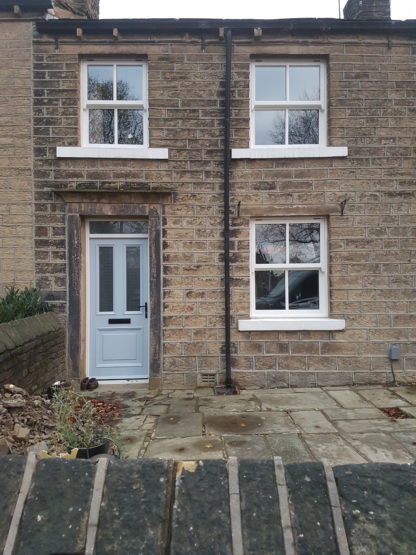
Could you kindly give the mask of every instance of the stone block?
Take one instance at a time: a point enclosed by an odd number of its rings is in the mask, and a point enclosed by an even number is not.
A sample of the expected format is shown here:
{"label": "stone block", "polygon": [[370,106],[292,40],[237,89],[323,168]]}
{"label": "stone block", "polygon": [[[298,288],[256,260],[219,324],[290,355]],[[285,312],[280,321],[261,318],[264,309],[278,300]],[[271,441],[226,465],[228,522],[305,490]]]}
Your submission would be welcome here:
{"label": "stone block", "polygon": [[290,503],[296,553],[319,553],[332,554],[337,552],[336,536],[333,524],[331,505],[329,500],[325,474],[321,463],[295,464],[286,465],[285,471]]}
{"label": "stone block", "polygon": [[231,527],[228,488],[228,477],[225,461],[209,461],[205,460],[189,464],[178,463],[177,469],[175,502],[173,507],[172,522],[171,551],[172,555],[193,555],[197,553],[216,553],[224,555],[232,555]]}
{"label": "stone block", "polygon": [[166,539],[167,518],[169,505],[168,498],[168,493],[173,477],[169,473],[167,461],[136,460],[132,461],[118,460],[111,460],[108,468],[101,506],[99,523],[97,532],[96,553],[155,553],[160,551]]}
{"label": "stone block", "polygon": [[27,498],[21,521],[16,544],[16,553],[74,553],[83,552],[85,544],[89,509],[95,472],[95,467],[89,461],[77,460],[47,459],[38,462],[34,476],[31,489]]}
{"label": "stone block", "polygon": [[416,470],[415,465],[374,464],[360,465],[351,465],[335,468],[334,471],[350,548],[352,552],[371,553],[413,553],[416,549],[416,528],[409,525],[409,515],[414,514],[414,501],[416,493]]}
{"label": "stone block", "polygon": [[270,461],[247,460],[239,462],[239,478],[242,528],[243,534],[243,548],[245,553],[284,553],[283,531],[281,525],[281,518],[278,495],[275,477],[274,462]]}

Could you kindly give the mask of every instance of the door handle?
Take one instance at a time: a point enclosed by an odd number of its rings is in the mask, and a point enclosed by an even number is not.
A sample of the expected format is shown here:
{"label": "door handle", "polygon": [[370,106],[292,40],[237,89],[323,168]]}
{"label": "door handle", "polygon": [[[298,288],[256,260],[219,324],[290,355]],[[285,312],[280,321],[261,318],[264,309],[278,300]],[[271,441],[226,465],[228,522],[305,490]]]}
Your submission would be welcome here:
{"label": "door handle", "polygon": [[145,317],[147,320],[148,316],[148,304],[146,301],[144,305],[140,305],[139,307],[140,309],[144,308]]}

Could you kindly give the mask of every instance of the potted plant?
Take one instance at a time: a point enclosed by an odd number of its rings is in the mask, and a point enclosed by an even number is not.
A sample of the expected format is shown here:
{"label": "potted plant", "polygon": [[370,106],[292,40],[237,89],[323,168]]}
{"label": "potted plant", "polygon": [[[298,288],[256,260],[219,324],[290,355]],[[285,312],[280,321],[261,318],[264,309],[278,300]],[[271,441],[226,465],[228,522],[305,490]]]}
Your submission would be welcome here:
{"label": "potted plant", "polygon": [[96,455],[109,452],[111,444],[115,444],[114,438],[116,434],[114,428],[104,422],[97,412],[93,404],[90,400],[70,389],[60,389],[55,392],[52,403],[53,410],[55,415],[56,426],[54,437],[56,443],[63,445],[68,452],[75,448],[78,449],[77,458],[89,458]]}

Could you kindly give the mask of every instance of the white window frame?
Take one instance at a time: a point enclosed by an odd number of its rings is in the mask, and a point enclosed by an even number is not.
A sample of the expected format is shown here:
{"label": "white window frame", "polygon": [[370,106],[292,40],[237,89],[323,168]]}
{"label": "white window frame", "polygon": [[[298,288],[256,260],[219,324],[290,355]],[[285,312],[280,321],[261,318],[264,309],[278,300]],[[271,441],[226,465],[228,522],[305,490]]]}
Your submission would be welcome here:
{"label": "white window frame", "polygon": [[[328,263],[327,247],[328,243],[327,236],[327,222],[325,218],[309,217],[311,218],[286,218],[264,219],[258,219],[250,221],[250,314],[251,318],[275,319],[293,319],[324,318],[328,318],[328,271],[327,267]],[[287,224],[285,225],[298,223],[320,223],[320,262],[316,263],[296,264],[292,263],[274,264],[256,264],[256,255],[255,229],[257,224]],[[255,274],[256,270],[309,270],[307,269],[319,270],[319,309],[315,310],[256,310]],[[288,252],[289,244],[289,234],[286,232],[286,252]],[[286,280],[286,305],[288,302],[288,289]]]}
{"label": "white window frame", "polygon": [[[149,141],[148,124],[148,88],[147,65],[144,61],[130,60],[101,59],[99,60],[86,60],[81,63],[81,146],[90,148],[121,149],[141,149],[148,148]],[[118,144],[118,122],[116,117],[114,117],[114,137],[116,142],[113,144],[98,144],[89,142],[89,109],[105,109],[107,108],[117,110],[118,108],[129,109],[137,109],[143,111],[143,144],[139,145]],[[113,91],[115,90],[116,84],[116,66],[140,66],[143,70],[142,87],[142,100],[135,101],[129,100],[88,100],[88,66],[106,66],[113,65]]]}
{"label": "white window frame", "polygon": [[[286,59],[257,62],[255,61],[251,63],[250,72],[250,148],[257,149],[311,149],[319,147],[323,147],[327,145],[327,76],[326,63],[320,59]],[[320,99],[311,101],[293,101],[287,100],[279,101],[257,101],[255,98],[255,73],[256,67],[286,67],[286,96],[288,100],[289,87],[289,66],[310,67],[320,67]],[[300,144],[290,145],[288,142],[288,109],[317,109],[319,112],[319,143],[315,144]],[[286,110],[286,121],[285,144],[281,145],[258,145],[255,141],[255,113],[259,110]]]}

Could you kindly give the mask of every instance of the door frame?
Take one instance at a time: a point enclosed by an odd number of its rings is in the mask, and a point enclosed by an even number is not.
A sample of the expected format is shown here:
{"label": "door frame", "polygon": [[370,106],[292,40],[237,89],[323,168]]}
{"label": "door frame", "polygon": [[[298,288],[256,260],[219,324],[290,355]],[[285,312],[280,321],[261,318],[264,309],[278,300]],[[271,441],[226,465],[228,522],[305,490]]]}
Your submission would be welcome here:
{"label": "door frame", "polygon": [[[90,270],[91,262],[90,258],[91,252],[90,248],[91,244],[91,239],[116,239],[120,240],[127,239],[146,239],[148,244],[147,249],[147,261],[146,259],[148,280],[147,286],[148,296],[148,305],[150,306],[150,294],[149,279],[150,275],[149,244],[149,233],[145,234],[90,234],[90,221],[116,221],[127,220],[124,218],[108,217],[106,218],[100,217],[98,218],[85,218],[85,287],[86,291],[85,310],[86,315],[85,336],[85,376],[90,377],[90,349],[91,343],[90,339],[91,321],[91,275]],[[147,367],[147,378],[125,379],[117,379],[101,380],[107,384],[149,383],[150,371],[150,334],[152,315],[150,309],[148,313],[147,338],[146,344],[147,346]],[[129,218],[128,221],[144,221],[137,218]]]}
{"label": "door frame", "polygon": [[79,380],[85,376],[86,286],[86,231],[85,220],[97,218],[120,220],[144,219],[148,221],[149,261],[149,299],[152,316],[149,331],[149,389],[156,389],[161,386],[162,350],[162,218],[164,204],[172,204],[172,193],[165,191],[158,192],[82,191],[73,190],[63,191],[55,191],[56,196],[64,201],[66,217],[67,267],[66,312],[67,318],[67,370],[69,379]]}

